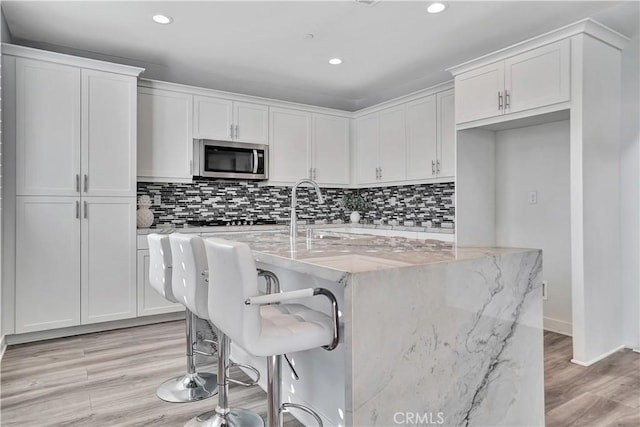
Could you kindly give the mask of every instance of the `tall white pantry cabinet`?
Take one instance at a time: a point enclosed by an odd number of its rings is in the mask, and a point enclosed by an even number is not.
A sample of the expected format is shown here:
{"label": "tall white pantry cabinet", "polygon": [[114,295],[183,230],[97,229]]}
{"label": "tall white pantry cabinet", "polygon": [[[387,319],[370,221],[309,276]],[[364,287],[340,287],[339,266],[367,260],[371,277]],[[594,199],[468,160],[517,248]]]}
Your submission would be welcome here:
{"label": "tall white pantry cabinet", "polygon": [[14,302],[14,312],[7,315],[3,309],[5,333],[24,333],[136,317],[136,254],[135,250],[137,77],[143,69],[3,44],[3,119],[5,135],[4,153],[7,157],[4,194],[5,206],[5,266],[13,264],[6,258],[15,253],[14,266],[3,277],[3,285],[15,283],[15,287],[5,286],[3,296]]}

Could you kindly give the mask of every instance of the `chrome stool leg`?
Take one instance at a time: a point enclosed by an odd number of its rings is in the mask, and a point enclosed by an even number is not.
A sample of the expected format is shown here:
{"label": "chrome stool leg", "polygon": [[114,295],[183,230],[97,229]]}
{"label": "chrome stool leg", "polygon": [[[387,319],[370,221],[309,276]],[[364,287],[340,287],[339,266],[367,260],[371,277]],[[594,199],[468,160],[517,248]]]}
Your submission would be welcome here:
{"label": "chrome stool leg", "polygon": [[[283,413],[290,408],[300,409],[315,418],[319,427],[323,427],[322,421],[319,415],[309,407],[303,405],[291,403],[281,403],[282,365],[282,355],[275,355],[267,357],[267,427],[283,427]],[[297,378],[297,373],[294,374]]]}
{"label": "chrome stool leg", "polygon": [[219,427],[223,426],[234,427],[264,427],[264,421],[257,413],[245,409],[237,408],[229,408],[228,397],[230,358],[230,342],[229,337],[218,331],[218,404],[215,410],[200,415],[193,418],[186,423],[184,427]]}
{"label": "chrome stool leg", "polygon": [[210,397],[214,395],[218,392],[217,381],[217,376],[211,373],[203,372],[200,373],[196,372],[194,349],[196,341],[196,324],[195,315],[187,309],[186,316],[187,365],[187,374],[169,379],[160,385],[156,393],[159,398],[167,402],[182,403],[202,400]]}

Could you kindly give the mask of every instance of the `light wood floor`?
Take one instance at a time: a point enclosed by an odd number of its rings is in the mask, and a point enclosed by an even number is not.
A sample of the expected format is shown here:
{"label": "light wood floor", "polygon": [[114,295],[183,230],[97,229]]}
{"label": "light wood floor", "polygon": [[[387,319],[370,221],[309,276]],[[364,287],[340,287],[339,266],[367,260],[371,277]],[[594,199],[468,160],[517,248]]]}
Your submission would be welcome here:
{"label": "light wood floor", "polygon": [[640,426],[640,355],[630,350],[622,350],[589,367],[581,367],[570,362],[572,354],[572,341],[569,337],[545,331],[544,341],[545,351],[545,384],[546,426],[551,427],[579,427]]}
{"label": "light wood floor", "polygon": [[[38,427],[43,426],[181,426],[193,416],[213,409],[217,401],[215,397],[204,401],[186,404],[165,403],[155,397],[155,390],[159,383],[184,371],[184,322],[166,323],[8,347],[1,368],[1,398],[0,403],[2,426]],[[619,352],[588,368],[571,364],[571,338],[552,333],[545,333],[545,370],[547,427],[586,426],[640,426],[640,355],[627,350]],[[266,394],[258,387],[230,386],[231,404],[256,411],[264,417]],[[294,427],[300,424],[288,415],[286,427]],[[231,373],[237,378],[243,375],[238,369]]]}

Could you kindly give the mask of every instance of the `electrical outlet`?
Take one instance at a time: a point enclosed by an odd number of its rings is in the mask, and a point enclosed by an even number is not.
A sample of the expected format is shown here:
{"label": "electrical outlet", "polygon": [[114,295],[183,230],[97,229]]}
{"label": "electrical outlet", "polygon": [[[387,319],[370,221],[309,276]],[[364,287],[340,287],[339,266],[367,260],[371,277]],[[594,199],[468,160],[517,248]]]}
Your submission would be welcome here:
{"label": "electrical outlet", "polygon": [[161,205],[161,196],[159,195],[155,195],[154,198],[154,205],[158,206]]}
{"label": "electrical outlet", "polygon": [[546,280],[542,282],[542,292],[543,300],[547,300],[548,298],[548,280],[547,282]]}
{"label": "electrical outlet", "polygon": [[529,192],[529,204],[537,204],[537,193],[536,191],[533,191]]}

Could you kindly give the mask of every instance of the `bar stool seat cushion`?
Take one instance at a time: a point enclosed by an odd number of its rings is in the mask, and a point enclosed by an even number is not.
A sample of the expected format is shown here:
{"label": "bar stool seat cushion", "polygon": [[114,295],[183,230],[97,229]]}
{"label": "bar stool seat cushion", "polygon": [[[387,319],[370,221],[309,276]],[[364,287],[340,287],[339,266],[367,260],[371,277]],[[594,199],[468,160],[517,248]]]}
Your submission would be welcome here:
{"label": "bar stool seat cushion", "polygon": [[260,339],[252,343],[250,351],[257,356],[266,356],[288,352],[302,351],[327,345],[333,338],[333,324],[330,316],[301,304],[278,304],[276,305],[268,305],[260,307],[260,314],[262,319],[261,326]]}

